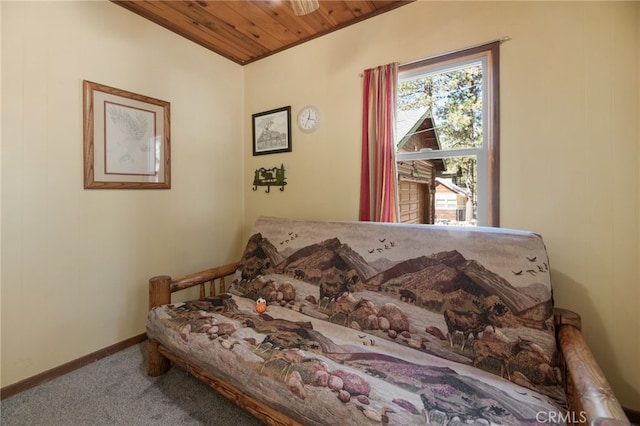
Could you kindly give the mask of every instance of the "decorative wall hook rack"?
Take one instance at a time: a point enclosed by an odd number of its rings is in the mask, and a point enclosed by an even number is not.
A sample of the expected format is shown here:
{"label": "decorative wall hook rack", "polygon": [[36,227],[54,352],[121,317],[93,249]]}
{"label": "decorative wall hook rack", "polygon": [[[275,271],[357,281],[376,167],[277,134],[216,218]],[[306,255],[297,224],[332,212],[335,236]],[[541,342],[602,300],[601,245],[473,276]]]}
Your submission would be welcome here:
{"label": "decorative wall hook rack", "polygon": [[265,192],[269,194],[271,186],[280,186],[280,191],[284,191],[284,186],[287,184],[285,174],[285,169],[283,164],[279,167],[274,167],[269,169],[262,167],[255,170],[254,175],[253,186],[253,190],[256,191],[258,186],[266,186],[267,188]]}

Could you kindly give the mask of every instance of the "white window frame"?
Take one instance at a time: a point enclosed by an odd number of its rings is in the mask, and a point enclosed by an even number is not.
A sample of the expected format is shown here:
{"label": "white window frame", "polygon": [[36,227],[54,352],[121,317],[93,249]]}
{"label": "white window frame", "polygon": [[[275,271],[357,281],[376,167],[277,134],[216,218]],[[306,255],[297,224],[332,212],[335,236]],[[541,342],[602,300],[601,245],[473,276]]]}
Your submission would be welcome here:
{"label": "white window frame", "polygon": [[399,66],[399,82],[414,79],[419,76],[426,76],[439,73],[445,70],[452,70],[465,67],[471,64],[481,63],[483,68],[482,86],[483,100],[483,142],[481,147],[440,150],[424,150],[409,153],[401,152],[396,152],[396,161],[404,161],[438,159],[457,157],[475,157],[477,168],[477,225],[499,227],[499,46],[501,42],[498,41]]}

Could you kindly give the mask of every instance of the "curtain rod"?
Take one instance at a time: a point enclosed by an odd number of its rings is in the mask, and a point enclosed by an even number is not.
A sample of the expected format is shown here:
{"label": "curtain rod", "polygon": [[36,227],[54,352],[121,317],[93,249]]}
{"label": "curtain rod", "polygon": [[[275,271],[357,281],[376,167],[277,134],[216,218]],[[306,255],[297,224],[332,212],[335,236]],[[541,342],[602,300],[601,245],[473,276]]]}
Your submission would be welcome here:
{"label": "curtain rod", "polygon": [[[425,61],[443,56],[454,54],[468,50],[491,44],[497,42],[501,44],[511,40],[511,36],[503,36],[501,38],[481,43],[471,46],[444,53],[438,54],[430,57],[424,58],[417,60],[398,65],[399,68],[404,67],[408,67]],[[362,77],[365,75],[361,72],[358,76]]]}
{"label": "curtain rod", "polygon": [[429,57],[397,65],[400,68],[409,66],[425,61],[443,56],[454,54],[468,50],[491,44],[498,42],[501,44],[511,40],[511,36],[503,36],[503,37],[489,41],[481,43],[467,47],[451,51],[439,54]]}

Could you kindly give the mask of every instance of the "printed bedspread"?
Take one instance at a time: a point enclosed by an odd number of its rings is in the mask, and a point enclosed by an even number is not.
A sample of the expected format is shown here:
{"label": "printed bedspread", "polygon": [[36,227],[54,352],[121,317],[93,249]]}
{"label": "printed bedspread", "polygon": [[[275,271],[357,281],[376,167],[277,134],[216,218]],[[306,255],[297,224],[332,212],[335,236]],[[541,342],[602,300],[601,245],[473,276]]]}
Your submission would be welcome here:
{"label": "printed bedspread", "polygon": [[[261,217],[255,224],[229,293],[196,301],[160,306],[150,310],[147,326],[148,335],[193,364],[305,425],[336,424],[363,425],[385,423],[398,425],[463,424],[537,425],[562,416],[548,414],[563,412],[566,404],[555,341],[552,292],[546,250],[539,235],[517,231],[487,229],[453,230],[443,228],[357,223],[299,221]],[[258,314],[255,308],[259,297],[269,302],[266,313]]]}
{"label": "printed bedspread", "polygon": [[558,412],[558,408],[542,395],[465,364],[449,361],[413,348],[380,338],[375,334],[347,328],[321,320],[311,318],[297,311],[301,306],[270,306],[265,314],[255,314],[254,302],[245,298],[223,295],[196,301],[162,306],[150,311],[147,329],[149,336],[204,370],[236,387],[252,397],[265,402],[303,424],[330,424],[340,419],[341,424],[365,425],[383,422],[399,425],[450,424],[460,423],[517,425],[542,424],[538,420],[550,417],[540,413]]}

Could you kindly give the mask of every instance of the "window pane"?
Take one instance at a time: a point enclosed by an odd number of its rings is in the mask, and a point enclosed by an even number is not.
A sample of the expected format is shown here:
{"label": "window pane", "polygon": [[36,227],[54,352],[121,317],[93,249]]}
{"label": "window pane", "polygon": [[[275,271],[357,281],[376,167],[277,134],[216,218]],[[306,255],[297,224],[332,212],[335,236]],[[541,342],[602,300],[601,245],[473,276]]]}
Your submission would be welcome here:
{"label": "window pane", "polygon": [[477,225],[477,199],[477,162],[475,157],[457,157],[443,159],[446,170],[437,173],[435,192],[435,224]]}
{"label": "window pane", "polygon": [[[406,120],[406,116],[419,116],[426,113],[431,116],[438,141],[439,150],[481,147],[483,142],[483,103],[483,85],[482,64],[479,60],[461,67],[457,67],[433,73],[427,73],[399,82],[398,89],[398,98],[399,120]],[[398,133],[400,137],[406,137],[406,135],[400,128]]]}

